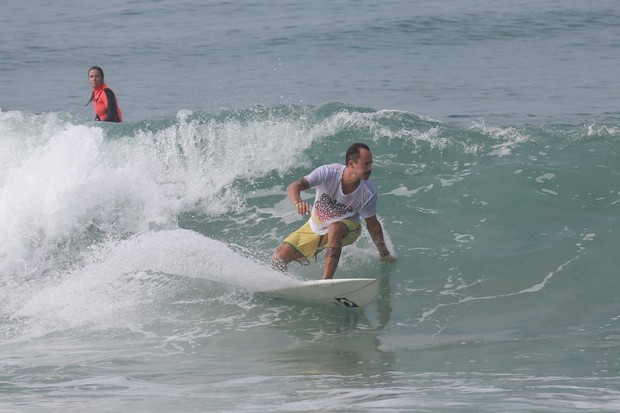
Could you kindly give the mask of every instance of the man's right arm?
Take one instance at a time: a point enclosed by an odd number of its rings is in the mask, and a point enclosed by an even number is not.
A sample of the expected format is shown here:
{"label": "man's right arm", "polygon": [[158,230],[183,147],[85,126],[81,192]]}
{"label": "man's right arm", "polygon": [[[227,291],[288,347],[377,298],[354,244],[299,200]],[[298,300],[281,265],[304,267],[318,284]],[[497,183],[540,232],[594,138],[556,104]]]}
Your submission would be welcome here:
{"label": "man's right arm", "polygon": [[309,212],[310,208],[308,204],[301,199],[301,191],[308,189],[310,186],[307,180],[303,176],[300,180],[292,182],[288,187],[287,192],[289,199],[293,204],[297,212],[301,215],[305,215]]}

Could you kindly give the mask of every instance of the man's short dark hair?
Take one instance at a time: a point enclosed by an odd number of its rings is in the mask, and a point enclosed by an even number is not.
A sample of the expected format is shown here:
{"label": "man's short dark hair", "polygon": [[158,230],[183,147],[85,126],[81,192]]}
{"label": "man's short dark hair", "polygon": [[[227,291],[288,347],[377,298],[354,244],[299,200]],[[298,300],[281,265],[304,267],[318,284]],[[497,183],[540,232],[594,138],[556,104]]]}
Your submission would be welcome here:
{"label": "man's short dark hair", "polygon": [[355,143],[350,146],[347,151],[345,159],[345,163],[348,165],[349,160],[353,160],[355,163],[360,157],[360,149],[364,149],[370,151],[370,149],[366,144],[360,143]]}

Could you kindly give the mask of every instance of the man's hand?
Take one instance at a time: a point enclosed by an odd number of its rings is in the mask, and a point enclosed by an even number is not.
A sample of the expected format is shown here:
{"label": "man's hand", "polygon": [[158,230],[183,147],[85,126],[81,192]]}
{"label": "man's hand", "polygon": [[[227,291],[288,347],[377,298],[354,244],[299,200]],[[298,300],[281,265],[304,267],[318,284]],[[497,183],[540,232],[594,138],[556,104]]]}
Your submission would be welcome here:
{"label": "man's hand", "polygon": [[366,219],[367,227],[369,231],[371,238],[378,250],[380,255],[380,260],[386,262],[392,262],[396,260],[395,256],[391,255],[385,243],[383,231],[382,227],[379,221],[375,215]]}
{"label": "man's hand", "polygon": [[393,262],[397,260],[397,257],[394,256],[388,253],[387,255],[381,256],[380,257],[380,261],[385,262]]}
{"label": "man's hand", "polygon": [[295,203],[295,208],[298,213],[303,216],[309,213],[310,209],[309,205],[307,202],[301,201],[299,201]]}

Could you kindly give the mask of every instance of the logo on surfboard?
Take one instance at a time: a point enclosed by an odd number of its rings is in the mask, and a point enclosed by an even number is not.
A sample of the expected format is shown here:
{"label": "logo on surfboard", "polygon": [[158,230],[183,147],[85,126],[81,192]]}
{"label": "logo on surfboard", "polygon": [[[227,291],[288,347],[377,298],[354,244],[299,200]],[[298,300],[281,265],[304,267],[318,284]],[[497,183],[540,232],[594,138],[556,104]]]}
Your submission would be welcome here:
{"label": "logo on surfboard", "polygon": [[341,306],[350,308],[354,307],[358,307],[359,306],[350,300],[344,297],[340,297],[342,298],[334,298],[334,300],[338,302]]}

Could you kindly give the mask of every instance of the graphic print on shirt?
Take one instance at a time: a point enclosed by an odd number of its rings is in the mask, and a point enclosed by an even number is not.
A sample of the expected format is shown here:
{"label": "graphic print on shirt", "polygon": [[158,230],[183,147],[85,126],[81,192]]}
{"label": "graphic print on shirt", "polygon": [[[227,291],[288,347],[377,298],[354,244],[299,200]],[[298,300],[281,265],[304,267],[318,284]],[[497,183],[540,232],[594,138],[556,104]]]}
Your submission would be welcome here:
{"label": "graphic print on shirt", "polygon": [[315,202],[314,207],[312,213],[318,219],[323,222],[328,222],[334,218],[340,217],[353,211],[352,207],[338,202],[334,199],[330,197],[324,192],[319,199]]}

